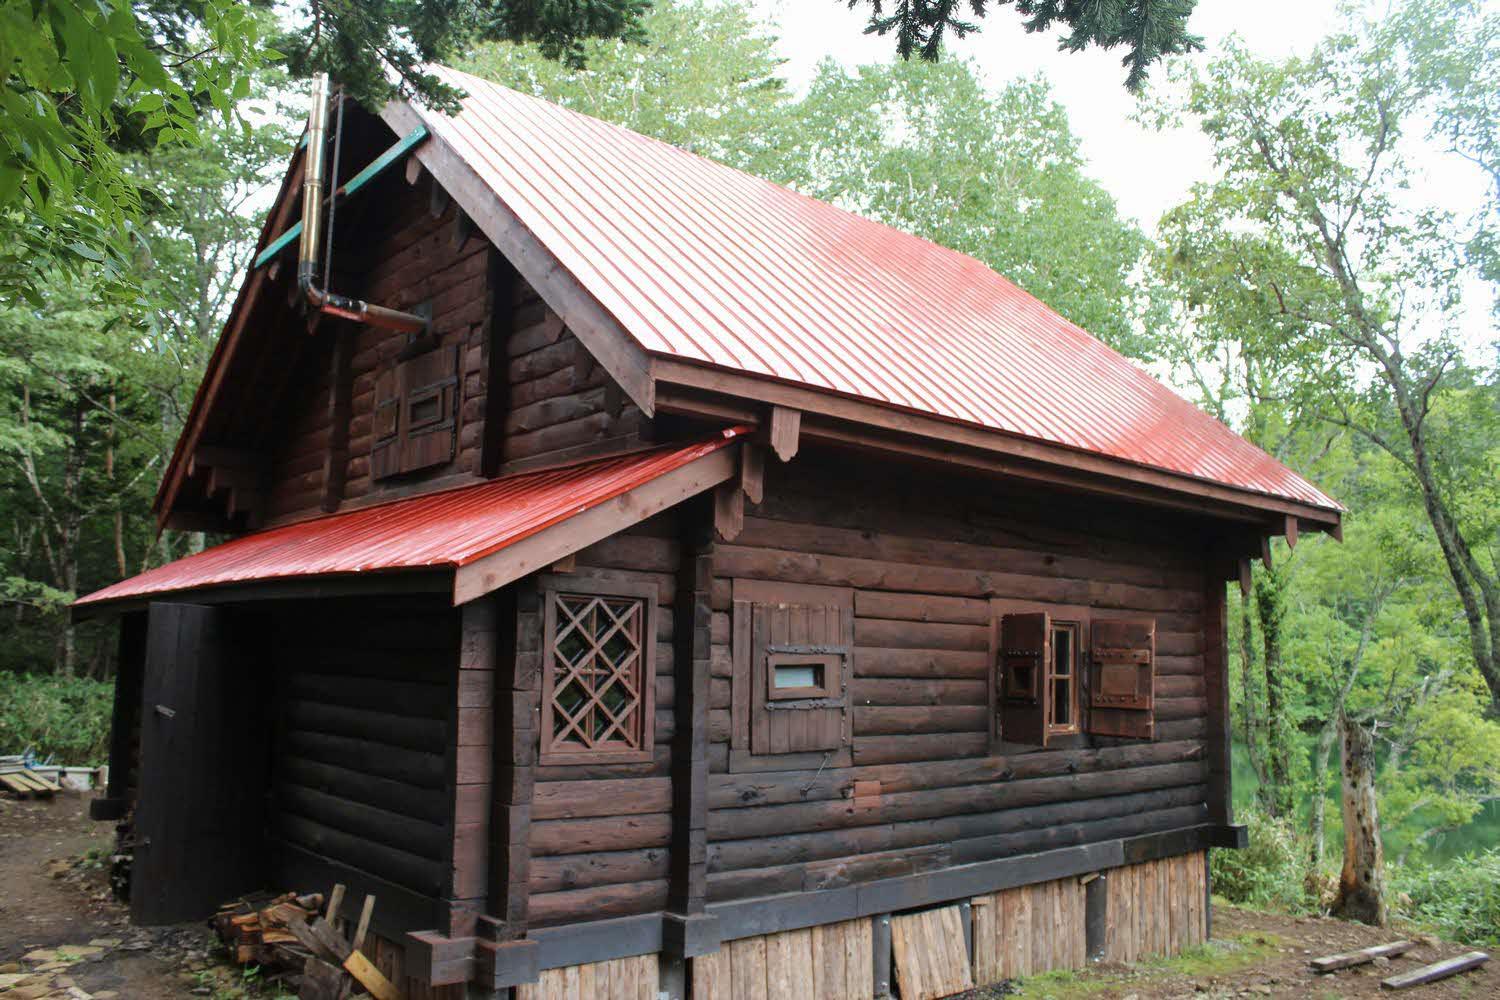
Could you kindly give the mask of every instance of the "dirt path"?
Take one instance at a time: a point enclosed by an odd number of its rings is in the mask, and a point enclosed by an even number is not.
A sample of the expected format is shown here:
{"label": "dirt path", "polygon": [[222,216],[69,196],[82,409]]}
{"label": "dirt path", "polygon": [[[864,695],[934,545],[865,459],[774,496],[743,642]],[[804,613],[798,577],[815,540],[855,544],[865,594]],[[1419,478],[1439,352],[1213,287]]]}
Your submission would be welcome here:
{"label": "dirt path", "polygon": [[[0,799],[0,1000],[179,1000],[204,996],[223,1000],[256,994],[240,988],[239,971],[219,964],[218,951],[207,929],[196,925],[144,930],[129,927],[125,909],[111,899],[107,886],[107,850],[113,829],[87,819],[87,798],[69,795],[49,801],[23,802]],[[1396,995],[1380,989],[1383,977],[1474,949],[1426,938],[1408,957],[1320,977],[1307,970],[1307,959],[1398,939],[1404,933],[1329,920],[1309,920],[1216,906],[1214,917],[1215,942],[1191,955],[1132,968],[1102,967],[1078,973],[1053,973],[966,994],[967,1000],[1132,1000],[1284,997],[1293,1000],[1330,1000],[1400,996],[1404,1000],[1483,1000],[1500,997],[1500,957],[1481,970]],[[92,848],[96,864],[72,865],[72,859],[89,856]]]}
{"label": "dirt path", "polygon": [[[193,926],[142,931],[129,927],[125,909],[111,899],[107,885],[107,865],[112,826],[87,819],[87,796],[62,795],[50,800],[16,801],[0,797],[0,1000],[39,1000],[44,997],[107,1000],[172,1000],[202,996],[196,971],[208,967],[211,942],[206,930]],[[76,867],[71,861],[91,854],[97,862]]]}

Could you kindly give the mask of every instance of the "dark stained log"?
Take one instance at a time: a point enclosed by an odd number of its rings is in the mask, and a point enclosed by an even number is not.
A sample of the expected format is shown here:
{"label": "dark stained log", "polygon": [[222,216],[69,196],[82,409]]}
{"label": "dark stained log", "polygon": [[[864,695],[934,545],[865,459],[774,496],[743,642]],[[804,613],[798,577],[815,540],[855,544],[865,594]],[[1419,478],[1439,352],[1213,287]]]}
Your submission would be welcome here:
{"label": "dark stained log", "polygon": [[653,777],[609,780],[545,781],[537,784],[532,805],[533,820],[571,819],[670,812],[672,808],[672,779]]}
{"label": "dark stained log", "polygon": [[531,852],[537,856],[596,852],[601,851],[667,847],[671,843],[672,823],[671,814],[657,814],[565,820],[533,821],[531,825]]}
{"label": "dark stained log", "polygon": [[531,864],[530,890],[535,894],[626,883],[667,879],[669,875],[669,851],[664,848],[550,856],[533,858]]}
{"label": "dark stained log", "polygon": [[[1202,690],[1206,708],[1207,757],[1209,766],[1209,809],[1214,822],[1227,825],[1233,822],[1231,770],[1231,726],[1227,642],[1227,607],[1225,577],[1228,571],[1228,557],[1220,557],[1218,566],[1211,559],[1206,567],[1203,628],[1204,640]],[[1177,683],[1182,678],[1162,676],[1159,661],[1156,692],[1165,699],[1198,693]]]}
{"label": "dark stained log", "polygon": [[323,492],[320,508],[325,512],[337,511],[342,501],[347,475],[349,451],[349,432],[352,415],[352,353],[354,349],[354,332],[340,324],[335,334],[328,377],[330,385],[327,404],[328,437],[322,472]]}
{"label": "dark stained log", "polygon": [[532,926],[540,928],[580,921],[590,921],[659,911],[666,905],[668,889],[666,879],[540,894],[532,897],[530,905]]}
{"label": "dark stained log", "polygon": [[446,824],[420,820],[394,811],[373,807],[349,800],[341,796],[288,783],[279,783],[275,787],[275,796],[281,813],[304,817],[334,829],[435,861],[441,861],[446,855]]}
{"label": "dark stained log", "polygon": [[443,823],[447,798],[441,790],[402,782],[290,755],[279,758],[277,766],[277,775],[288,783],[308,790],[338,795],[348,801],[438,824]]}
{"label": "dark stained log", "polygon": [[383,778],[420,786],[441,786],[444,774],[444,759],[442,755],[387,747],[380,748],[378,753],[374,753],[369,743],[359,739],[293,730],[285,734],[284,746],[287,751],[309,760],[327,763]]}
{"label": "dark stained log", "polygon": [[444,875],[442,862],[383,845],[360,835],[346,833],[304,817],[282,812],[274,819],[273,830],[280,837],[313,853],[338,860],[435,899],[439,896],[443,887]]}

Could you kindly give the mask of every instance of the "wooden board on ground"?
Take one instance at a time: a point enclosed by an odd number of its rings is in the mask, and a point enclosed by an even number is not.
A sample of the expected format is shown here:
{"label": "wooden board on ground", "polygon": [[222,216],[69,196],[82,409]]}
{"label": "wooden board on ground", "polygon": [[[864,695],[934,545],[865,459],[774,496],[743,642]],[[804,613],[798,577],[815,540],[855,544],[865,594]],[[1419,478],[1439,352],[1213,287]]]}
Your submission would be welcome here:
{"label": "wooden board on ground", "polygon": [[1415,970],[1386,978],[1380,983],[1384,989],[1398,990],[1432,982],[1474,969],[1486,963],[1489,957],[1485,952],[1474,951],[1467,954],[1428,965]]}
{"label": "wooden board on ground", "polygon": [[1388,958],[1398,956],[1415,947],[1415,942],[1405,940],[1373,946],[1355,951],[1312,959],[1309,964],[1313,972],[1326,973],[1371,962],[1378,958]]}
{"label": "wooden board on ground", "polygon": [[61,789],[57,784],[24,768],[0,773],[0,786],[20,798],[41,798],[50,797]]}
{"label": "wooden board on ground", "polygon": [[893,917],[891,921],[897,980],[903,1000],[933,1000],[970,989],[974,986],[968,958],[960,908],[952,906]]}

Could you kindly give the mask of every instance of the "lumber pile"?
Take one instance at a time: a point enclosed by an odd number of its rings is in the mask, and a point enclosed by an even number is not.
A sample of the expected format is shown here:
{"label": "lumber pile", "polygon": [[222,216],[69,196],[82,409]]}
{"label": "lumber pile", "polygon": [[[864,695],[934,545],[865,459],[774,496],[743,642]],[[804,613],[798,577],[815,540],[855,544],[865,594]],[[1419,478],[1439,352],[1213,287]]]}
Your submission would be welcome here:
{"label": "lumber pile", "polygon": [[350,939],[337,926],[344,924],[338,917],[346,887],[337,884],[325,901],[324,895],[287,893],[273,897],[246,897],[222,906],[210,922],[237,964],[259,966],[268,980],[278,980],[294,991],[300,1000],[344,1000],[351,997],[371,997],[375,1000],[405,1000],[404,994],[385,977],[362,951],[375,905],[375,897],[367,895]]}
{"label": "lumber pile", "polygon": [[21,757],[0,758],[0,790],[21,799],[30,798],[50,798],[60,790],[60,786],[55,782],[37,773],[25,765]]}
{"label": "lumber pile", "polygon": [[[1390,990],[1400,990],[1437,981],[1480,967],[1488,961],[1489,955],[1476,951],[1457,957],[1441,961],[1406,972],[1389,976],[1381,981],[1381,987]],[[1372,962],[1378,959],[1388,959],[1401,956],[1415,947],[1415,941],[1401,940],[1345,953],[1312,959],[1309,966],[1314,972],[1323,974]]]}

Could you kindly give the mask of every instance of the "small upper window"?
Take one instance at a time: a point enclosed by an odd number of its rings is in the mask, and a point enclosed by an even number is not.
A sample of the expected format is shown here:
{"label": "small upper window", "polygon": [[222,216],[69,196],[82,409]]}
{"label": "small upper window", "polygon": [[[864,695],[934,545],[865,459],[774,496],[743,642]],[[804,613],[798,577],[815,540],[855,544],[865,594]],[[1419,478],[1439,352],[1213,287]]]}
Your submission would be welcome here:
{"label": "small upper window", "polygon": [[546,591],[546,623],[541,730],[541,764],[577,761],[628,762],[651,759],[653,703],[654,598],[642,595],[589,592],[579,587],[580,592],[559,589]]}

